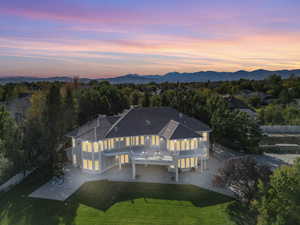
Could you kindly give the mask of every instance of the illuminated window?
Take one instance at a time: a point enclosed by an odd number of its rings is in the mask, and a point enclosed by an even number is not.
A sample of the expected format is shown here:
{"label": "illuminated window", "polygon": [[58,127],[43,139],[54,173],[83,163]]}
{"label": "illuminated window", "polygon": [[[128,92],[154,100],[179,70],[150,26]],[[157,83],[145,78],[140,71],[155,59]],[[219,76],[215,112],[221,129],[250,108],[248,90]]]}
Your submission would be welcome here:
{"label": "illuminated window", "polygon": [[198,148],[198,139],[195,138],[195,148]]}
{"label": "illuminated window", "polygon": [[181,159],[181,166],[182,168],[186,168],[185,159]]}
{"label": "illuminated window", "polygon": [[99,150],[99,146],[97,142],[95,142],[94,145],[94,152],[98,152]]}
{"label": "illuminated window", "polygon": [[190,167],[194,167],[195,165],[195,158],[190,158]]}
{"label": "illuminated window", "polygon": [[195,147],[194,140],[189,141],[191,142],[190,149],[195,149]]}
{"label": "illuminated window", "polygon": [[190,168],[190,159],[188,157],[186,160],[186,168]]}
{"label": "illuminated window", "polygon": [[91,170],[93,169],[93,165],[92,160],[88,160],[88,169]]}
{"label": "illuminated window", "polygon": [[129,162],[129,158],[127,154],[123,155],[121,155],[119,156],[122,164],[127,163]]}
{"label": "illuminated window", "polygon": [[171,151],[174,151],[175,149],[174,141],[169,141],[169,145],[171,145],[169,147]]}
{"label": "illuminated window", "polygon": [[82,151],[87,151],[87,147],[86,142],[82,142]]}
{"label": "illuminated window", "polygon": [[159,145],[160,143],[160,137],[158,136],[156,136],[156,145]]}
{"label": "illuminated window", "polygon": [[99,148],[99,151],[103,151],[103,141],[99,141],[99,146],[98,144]]}
{"label": "illuminated window", "polygon": [[108,142],[108,147],[109,149],[113,149],[114,147],[114,139],[109,139]]}
{"label": "illuminated window", "polygon": [[141,144],[139,142],[139,136],[136,136],[136,145],[137,145]]}
{"label": "illuminated window", "polygon": [[155,145],[155,136],[152,136],[152,145]]}
{"label": "illuminated window", "polygon": [[141,145],[145,145],[145,140],[144,136],[141,136],[140,139],[140,143]]}
{"label": "illuminated window", "polygon": [[189,150],[190,150],[190,144],[191,140],[189,138],[186,142],[186,149]]}
{"label": "illuminated window", "polygon": [[126,146],[130,146],[130,138],[128,137],[126,137]]}
{"label": "illuminated window", "polygon": [[185,159],[182,159],[178,160],[178,167],[181,168],[185,168]]}
{"label": "illuminated window", "polygon": [[194,138],[193,140],[192,138],[191,145],[191,149],[196,149],[198,146],[198,142],[196,138]]}
{"label": "illuminated window", "polygon": [[95,167],[95,170],[99,170],[100,168],[99,164],[99,160],[96,160],[94,161],[95,165],[94,163]]}
{"label": "illuminated window", "polygon": [[185,141],[183,140],[179,141],[181,142],[181,150],[185,150]]}
{"label": "illuminated window", "polygon": [[88,142],[87,144],[88,148],[87,146],[88,149],[88,152],[92,152],[92,144]]}
{"label": "illuminated window", "polygon": [[87,160],[83,160],[83,167],[84,169],[88,169],[88,165]]}
{"label": "illuminated window", "polygon": [[203,139],[204,141],[208,141],[208,132],[204,132],[203,135]]}

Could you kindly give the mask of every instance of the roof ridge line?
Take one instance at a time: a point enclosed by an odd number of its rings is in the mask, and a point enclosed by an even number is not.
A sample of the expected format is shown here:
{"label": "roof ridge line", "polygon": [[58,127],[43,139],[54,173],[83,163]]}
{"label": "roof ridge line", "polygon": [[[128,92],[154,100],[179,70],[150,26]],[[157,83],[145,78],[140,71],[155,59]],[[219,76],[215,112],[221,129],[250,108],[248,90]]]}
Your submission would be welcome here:
{"label": "roof ridge line", "polygon": [[169,124],[173,122],[177,123],[176,124],[176,128],[175,126],[172,130],[172,134],[171,132],[170,138],[174,133],[176,129],[177,129],[180,124],[180,122],[175,120],[171,119],[168,124]]}
{"label": "roof ridge line", "polygon": [[[168,121],[167,124],[157,133],[161,135],[161,136],[165,135],[163,134],[169,127],[171,132],[170,135],[171,137],[175,131],[180,123],[177,121],[172,119]],[[175,123],[176,126],[171,126],[171,127],[169,126],[173,124],[171,123]]]}
{"label": "roof ridge line", "polygon": [[96,117],[92,120],[91,120],[86,123],[92,123],[90,122],[96,121],[96,126],[94,126],[91,128],[87,130],[79,135],[76,136],[76,138],[80,137],[92,131],[93,130],[98,129],[96,128],[100,127],[100,123],[98,126],[99,118],[106,118],[107,120],[107,116],[102,114],[98,114],[97,117]]}
{"label": "roof ridge line", "polygon": [[128,112],[126,112],[113,124],[109,130],[105,133],[104,138],[106,138],[106,136],[107,136],[110,131],[111,133],[111,131],[123,118],[127,115],[128,115],[129,112],[135,108],[128,108],[130,109],[126,111]]}

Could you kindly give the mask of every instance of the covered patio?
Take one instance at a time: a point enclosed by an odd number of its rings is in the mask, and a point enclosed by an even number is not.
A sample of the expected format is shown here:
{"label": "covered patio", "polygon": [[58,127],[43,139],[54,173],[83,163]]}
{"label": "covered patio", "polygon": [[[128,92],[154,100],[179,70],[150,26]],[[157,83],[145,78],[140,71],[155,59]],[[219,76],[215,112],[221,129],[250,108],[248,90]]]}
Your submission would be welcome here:
{"label": "covered patio", "polygon": [[185,176],[178,176],[178,183],[174,179],[174,173],[168,172],[167,166],[153,165],[144,165],[136,164],[136,174],[135,179],[132,179],[132,166],[129,164],[123,166],[122,169],[115,167],[102,174],[92,174],[83,173],[77,168],[70,165],[65,168],[65,180],[63,184],[56,184],[51,180],[39,188],[29,195],[30,197],[39,198],[43,198],[64,201],[71,195],[84,183],[89,181],[102,180],[129,182],[159,183],[166,183],[173,184],[177,183],[182,184],[192,184],[204,188],[231,196],[232,194],[229,190],[215,187],[212,184],[212,180],[217,171],[224,163],[212,158],[208,160],[208,169],[201,171],[201,168],[195,171],[185,172]]}

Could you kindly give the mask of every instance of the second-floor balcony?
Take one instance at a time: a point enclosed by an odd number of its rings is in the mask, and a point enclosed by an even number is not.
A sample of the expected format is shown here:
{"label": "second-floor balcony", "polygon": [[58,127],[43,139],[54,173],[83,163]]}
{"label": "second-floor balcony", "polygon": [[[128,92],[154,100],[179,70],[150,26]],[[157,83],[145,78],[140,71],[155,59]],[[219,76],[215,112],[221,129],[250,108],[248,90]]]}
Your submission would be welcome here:
{"label": "second-floor balcony", "polygon": [[[208,152],[209,147],[208,142],[201,142],[196,149],[185,149],[181,150],[175,149],[167,149],[166,146],[148,146],[150,145],[144,146],[143,145],[137,146],[127,146],[110,149],[105,150],[96,152],[97,153],[99,152],[100,154],[102,151],[105,156],[114,156],[124,154],[128,154],[132,158],[147,159],[145,158],[150,159],[150,158],[165,161],[169,161],[178,158],[194,157],[205,156]],[[85,152],[88,154],[92,154],[94,152]]]}

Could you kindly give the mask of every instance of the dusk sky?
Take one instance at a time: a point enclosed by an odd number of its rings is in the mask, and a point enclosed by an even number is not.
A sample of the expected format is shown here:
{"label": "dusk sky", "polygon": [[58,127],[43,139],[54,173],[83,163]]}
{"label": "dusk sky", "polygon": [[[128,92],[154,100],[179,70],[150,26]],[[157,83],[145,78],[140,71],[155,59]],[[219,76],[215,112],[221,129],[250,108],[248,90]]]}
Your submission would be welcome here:
{"label": "dusk sky", "polygon": [[70,76],[77,75],[83,77],[111,77],[129,73],[150,74],[162,74],[173,71],[184,72],[192,72],[208,70],[227,71],[265,69],[275,70],[280,69],[300,69],[300,0],[159,0],[48,0],[0,0],[0,76],[26,75],[31,76]]}

